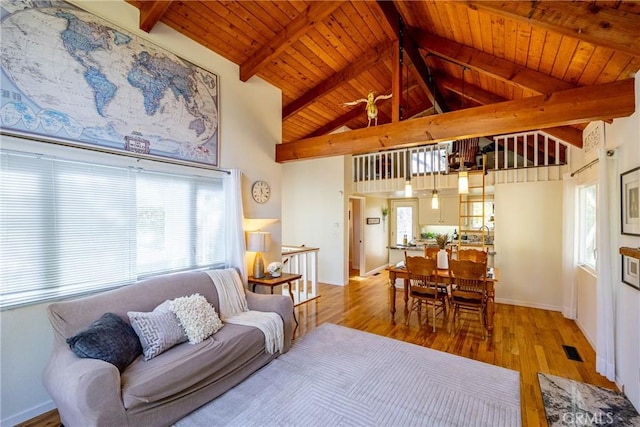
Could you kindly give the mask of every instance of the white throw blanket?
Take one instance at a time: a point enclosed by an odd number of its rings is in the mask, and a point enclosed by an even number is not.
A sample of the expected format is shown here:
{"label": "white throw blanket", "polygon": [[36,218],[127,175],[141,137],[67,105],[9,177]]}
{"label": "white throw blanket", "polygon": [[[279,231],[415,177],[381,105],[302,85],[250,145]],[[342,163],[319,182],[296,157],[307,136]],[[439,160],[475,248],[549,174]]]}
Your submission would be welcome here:
{"label": "white throw blanket", "polygon": [[265,312],[249,310],[247,303],[243,284],[236,270],[234,269],[225,269],[221,270],[208,270],[206,272],[211,278],[216,288],[219,298],[220,308],[220,316],[223,322],[255,327],[261,330],[265,337],[265,351],[269,354],[273,354],[276,350],[282,353],[284,346],[284,327],[282,319],[277,313],[271,312]]}

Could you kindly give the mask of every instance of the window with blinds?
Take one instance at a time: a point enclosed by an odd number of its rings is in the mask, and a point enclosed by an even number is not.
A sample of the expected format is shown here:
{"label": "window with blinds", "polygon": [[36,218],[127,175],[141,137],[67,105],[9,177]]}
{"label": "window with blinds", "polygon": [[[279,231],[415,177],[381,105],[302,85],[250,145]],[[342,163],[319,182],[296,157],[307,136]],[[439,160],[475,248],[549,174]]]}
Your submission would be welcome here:
{"label": "window with blinds", "polygon": [[1,151],[0,171],[0,310],[44,301],[93,292],[132,283],[144,277],[171,272],[224,265],[224,195],[222,179],[151,172],[133,168],[112,166],[67,160],[11,151]]}

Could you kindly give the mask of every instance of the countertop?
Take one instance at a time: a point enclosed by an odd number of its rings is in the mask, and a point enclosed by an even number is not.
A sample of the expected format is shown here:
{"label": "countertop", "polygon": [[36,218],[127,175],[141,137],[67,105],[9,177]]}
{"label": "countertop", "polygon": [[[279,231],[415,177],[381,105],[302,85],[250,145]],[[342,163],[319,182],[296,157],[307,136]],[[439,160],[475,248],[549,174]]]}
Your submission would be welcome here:
{"label": "countertop", "polygon": [[394,246],[390,246],[389,249],[403,250],[412,251],[424,251],[424,246],[422,245],[419,246],[415,245],[396,245]]}

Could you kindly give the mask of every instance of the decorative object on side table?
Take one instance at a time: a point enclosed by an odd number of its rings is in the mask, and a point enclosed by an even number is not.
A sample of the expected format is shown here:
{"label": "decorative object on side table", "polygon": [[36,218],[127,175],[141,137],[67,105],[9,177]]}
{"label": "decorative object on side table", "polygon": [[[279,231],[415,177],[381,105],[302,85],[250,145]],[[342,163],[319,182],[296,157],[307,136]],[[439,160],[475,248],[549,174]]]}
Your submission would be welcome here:
{"label": "decorative object on side table", "polygon": [[272,277],[280,277],[281,275],[282,263],[280,262],[272,262],[268,265],[267,270],[271,276]]}
{"label": "decorative object on side table", "polygon": [[448,234],[436,234],[435,238],[437,244],[440,249],[437,255],[437,265],[438,269],[448,269],[448,256],[445,248],[449,238]]}
{"label": "decorative object on side table", "polygon": [[621,229],[622,234],[640,236],[640,167],[637,167],[620,175],[621,201]]}

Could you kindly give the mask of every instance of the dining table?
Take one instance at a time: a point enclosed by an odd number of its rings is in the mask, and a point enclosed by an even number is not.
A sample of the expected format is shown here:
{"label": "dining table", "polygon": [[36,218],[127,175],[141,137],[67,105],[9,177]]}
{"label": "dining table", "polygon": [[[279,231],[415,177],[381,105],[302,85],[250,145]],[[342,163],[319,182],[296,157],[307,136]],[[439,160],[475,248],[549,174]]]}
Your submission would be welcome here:
{"label": "dining table", "polygon": [[[389,286],[390,310],[392,319],[395,319],[396,305],[396,287],[395,285],[396,279],[403,279],[404,298],[405,308],[405,314],[408,313],[408,297],[409,277],[406,267],[393,265],[386,268],[389,274]],[[494,322],[495,300],[495,284],[499,279],[499,269],[493,267],[487,271],[487,298],[486,321],[486,328],[489,336],[493,336]],[[438,277],[442,279],[443,283],[452,283],[453,281],[448,269],[438,269]]]}

